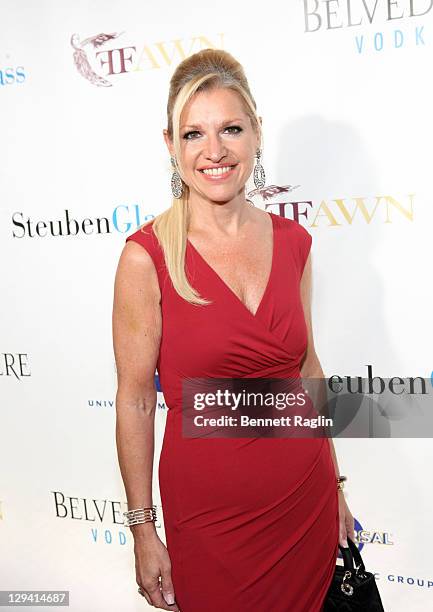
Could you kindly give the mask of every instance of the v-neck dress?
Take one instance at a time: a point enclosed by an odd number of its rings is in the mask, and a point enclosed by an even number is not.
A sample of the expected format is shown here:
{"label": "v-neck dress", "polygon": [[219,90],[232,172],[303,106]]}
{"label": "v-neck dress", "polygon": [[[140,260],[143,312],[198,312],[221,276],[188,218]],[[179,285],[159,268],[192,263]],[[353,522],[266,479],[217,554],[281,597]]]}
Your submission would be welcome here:
{"label": "v-neck dress", "polygon": [[301,361],[307,346],[307,330],[300,293],[300,281],[311,246],[311,236],[305,228],[293,220],[269,212],[272,220],[274,241],[272,267],[266,288],[256,313],[252,313],[205,260],[188,240],[185,258],[187,278],[200,295],[212,301],[209,305],[194,305],[182,299],[173,287],[165,264],[163,252],[152,229],[153,221],[126,238],[142,245],[154,260],[161,292],[162,334],[157,368],[168,412],[158,471],[166,540],[176,600],[182,612],[320,612],[334,572],[338,549],[338,494],[330,447],[328,438],[212,437],[186,437],[182,430],[182,381],[195,378],[299,378]]}

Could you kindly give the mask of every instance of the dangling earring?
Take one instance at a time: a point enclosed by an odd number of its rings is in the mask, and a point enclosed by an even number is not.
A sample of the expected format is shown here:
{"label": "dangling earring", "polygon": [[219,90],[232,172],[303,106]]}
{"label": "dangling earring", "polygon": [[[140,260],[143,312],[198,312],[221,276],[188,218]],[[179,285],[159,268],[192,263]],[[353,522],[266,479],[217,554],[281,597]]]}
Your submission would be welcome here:
{"label": "dangling earring", "polygon": [[183,187],[182,180],[177,170],[174,157],[170,157],[173,169],[173,173],[171,179],[171,187],[172,193],[174,198],[179,199],[182,197],[183,191]]}
{"label": "dangling earring", "polygon": [[258,148],[256,154],[257,162],[254,167],[254,184],[257,189],[261,188],[265,186],[265,172],[263,167],[260,162],[262,152]]}

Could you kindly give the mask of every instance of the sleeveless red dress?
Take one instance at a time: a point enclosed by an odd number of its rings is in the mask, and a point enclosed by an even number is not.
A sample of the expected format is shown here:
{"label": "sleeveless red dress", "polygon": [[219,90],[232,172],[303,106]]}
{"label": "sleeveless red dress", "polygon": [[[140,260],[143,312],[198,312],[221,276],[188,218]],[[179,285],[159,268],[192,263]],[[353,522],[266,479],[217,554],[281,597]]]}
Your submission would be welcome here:
{"label": "sleeveless red dress", "polygon": [[188,240],[186,252],[186,274],[201,296],[213,300],[211,305],[196,306],[183,300],[173,288],[165,264],[162,250],[152,229],[153,222],[126,238],[140,243],[151,255],[157,271],[161,291],[162,335],[157,367],[168,412],[159,465],[159,482],[167,546],[171,562],[175,596],[181,612],[320,612],[333,575],[338,551],[339,516],[335,473],[328,438],[194,438],[182,436],[182,378],[300,377],[300,363],[307,346],[307,330],[299,291],[300,280],[311,245],[311,235],[298,222],[270,213],[273,222],[274,244],[272,269],[266,289],[254,316]]}

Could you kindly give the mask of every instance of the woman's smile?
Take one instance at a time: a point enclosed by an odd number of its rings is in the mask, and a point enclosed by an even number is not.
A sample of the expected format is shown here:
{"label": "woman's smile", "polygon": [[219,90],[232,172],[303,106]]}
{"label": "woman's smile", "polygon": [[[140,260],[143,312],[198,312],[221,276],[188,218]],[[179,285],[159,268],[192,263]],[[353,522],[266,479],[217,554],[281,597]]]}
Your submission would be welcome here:
{"label": "woman's smile", "polygon": [[208,181],[223,181],[232,176],[236,168],[237,164],[233,165],[227,165],[218,167],[199,169],[199,173]]}

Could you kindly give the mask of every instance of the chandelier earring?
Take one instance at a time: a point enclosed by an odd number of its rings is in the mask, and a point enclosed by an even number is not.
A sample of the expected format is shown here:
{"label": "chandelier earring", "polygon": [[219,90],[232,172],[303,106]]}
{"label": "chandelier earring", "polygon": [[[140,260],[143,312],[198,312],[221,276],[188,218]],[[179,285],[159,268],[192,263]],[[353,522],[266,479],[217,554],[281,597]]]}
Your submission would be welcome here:
{"label": "chandelier earring", "polygon": [[176,166],[175,158],[171,155],[171,163],[173,170],[171,181],[171,187],[172,193],[174,198],[179,199],[182,197],[183,191],[183,183]]}
{"label": "chandelier earring", "polygon": [[265,172],[263,167],[260,162],[261,157],[262,153],[259,147],[256,152],[256,157],[257,161],[254,167],[254,184],[257,189],[261,188],[265,186]]}

